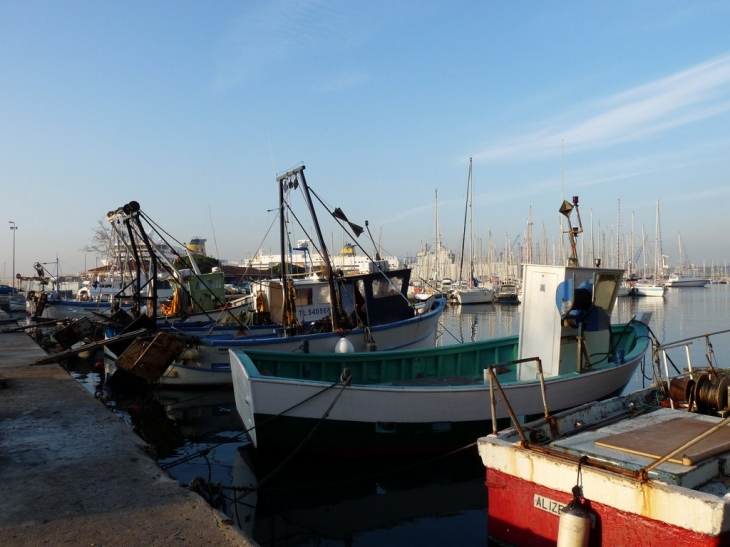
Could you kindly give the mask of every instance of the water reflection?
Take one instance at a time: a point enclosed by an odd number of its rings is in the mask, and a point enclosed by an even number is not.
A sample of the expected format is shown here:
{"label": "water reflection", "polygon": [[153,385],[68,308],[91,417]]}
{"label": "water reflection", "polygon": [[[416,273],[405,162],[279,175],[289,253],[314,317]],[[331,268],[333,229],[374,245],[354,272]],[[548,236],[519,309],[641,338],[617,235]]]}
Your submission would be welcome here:
{"label": "water reflection", "polygon": [[[272,466],[256,460],[238,420],[231,389],[204,392],[141,388],[118,393],[95,365],[95,356],[68,365],[73,375],[149,442],[160,465],[185,486],[200,480],[204,484],[221,485],[225,503],[224,512],[261,545],[376,545],[399,544],[439,545],[483,545],[487,544],[485,473],[475,449],[446,459],[429,462],[409,461],[328,463],[295,460],[271,477]],[[727,284],[699,289],[671,290],[664,298],[620,298],[612,317],[613,322],[627,322],[639,312],[652,311],[651,329],[662,342],[729,328],[730,294]],[[521,306],[483,306],[447,307],[438,343],[447,344],[517,334],[519,330]],[[723,361],[730,352],[730,336],[713,341],[716,355]],[[639,388],[646,380],[639,370],[628,390]],[[704,342],[691,345],[699,361],[704,358]]]}
{"label": "water reflection", "polygon": [[462,306],[448,306],[443,314],[438,337],[439,343],[443,345],[481,340],[517,334],[519,330],[520,306],[502,306],[490,304]]}
{"label": "water reflection", "polygon": [[[408,543],[417,540],[421,527],[414,526],[398,529],[399,524],[430,521],[429,528],[435,529],[442,538],[452,536],[452,544],[464,544],[454,541],[451,519],[458,518],[467,533],[486,542],[484,471],[475,448],[443,458],[419,462],[412,459],[386,462],[325,462],[295,459],[283,467],[258,459],[235,422],[235,407],[231,391],[203,394],[187,391],[159,390],[146,405],[147,409],[160,408],[176,432],[184,433],[185,441],[172,453],[160,458],[159,464],[184,484],[195,484],[197,480],[222,485],[227,504],[220,508],[261,545],[316,545],[326,540],[328,545],[360,545],[392,543],[391,534],[398,534]],[[143,437],[150,442],[160,442],[160,424],[150,420],[136,421]],[[155,448],[162,455],[162,447]]]}
{"label": "water reflection", "polygon": [[76,379],[122,417],[149,445],[149,451],[162,467],[183,485],[193,487],[222,510],[260,545],[372,545],[399,544],[442,545],[487,544],[485,472],[475,447],[448,456],[421,461],[414,459],[389,461],[323,462],[295,459],[272,474],[276,467],[268,462],[258,461],[241,428],[231,389],[202,392],[108,382],[103,370],[94,367],[93,358],[68,361],[67,366]]}
{"label": "water reflection", "polygon": [[[320,463],[309,461],[305,466],[293,465],[286,468],[259,490],[253,536],[260,545],[316,545],[326,540],[328,545],[409,544],[435,544],[432,539],[424,543],[415,541],[414,530],[399,529],[403,524],[431,521],[429,527],[443,538],[451,535],[451,540],[440,544],[463,544],[456,540],[462,533],[481,536],[483,545],[486,539],[484,471],[474,449],[468,453],[419,464],[410,461],[373,463]],[[462,520],[463,530],[455,535],[448,520],[458,516]]]}

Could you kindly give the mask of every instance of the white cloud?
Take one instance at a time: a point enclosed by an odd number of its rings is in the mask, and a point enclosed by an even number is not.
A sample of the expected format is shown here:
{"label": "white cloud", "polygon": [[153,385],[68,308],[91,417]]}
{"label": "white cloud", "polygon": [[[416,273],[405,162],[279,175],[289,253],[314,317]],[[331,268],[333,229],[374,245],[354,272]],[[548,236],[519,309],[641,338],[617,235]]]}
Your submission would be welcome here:
{"label": "white cloud", "polygon": [[[271,66],[334,43],[344,45],[357,41],[360,18],[359,9],[353,9],[346,3],[329,2],[324,0],[274,0],[261,3],[246,3],[237,17],[231,22],[229,30],[221,40],[220,50],[214,83],[214,89],[227,89],[241,84],[256,76],[263,67],[270,71]],[[350,75],[350,82],[356,81]]]}
{"label": "white cloud", "polygon": [[[561,142],[569,142],[572,151],[596,149],[617,144],[645,139],[673,128],[718,116],[730,111],[730,103],[727,99],[730,88],[730,55],[726,55],[656,81],[626,91],[583,107],[581,111],[586,111],[582,120],[568,120],[555,124],[550,128],[516,138],[506,145],[493,147],[474,155],[475,160],[490,160],[523,158],[537,155],[554,154]],[[563,117],[576,117],[575,113]]]}

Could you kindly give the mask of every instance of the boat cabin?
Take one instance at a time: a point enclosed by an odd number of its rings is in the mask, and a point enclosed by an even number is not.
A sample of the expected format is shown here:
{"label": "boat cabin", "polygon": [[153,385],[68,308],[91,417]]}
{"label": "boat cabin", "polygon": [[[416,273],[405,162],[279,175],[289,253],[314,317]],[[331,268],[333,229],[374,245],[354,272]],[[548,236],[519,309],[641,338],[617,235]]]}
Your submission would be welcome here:
{"label": "boat cabin", "polygon": [[[524,306],[520,324],[518,358],[523,359],[540,357],[545,378],[586,370],[593,364],[608,359],[611,354],[611,332],[609,319],[614,307],[623,275],[623,270],[529,264],[524,268],[523,285],[523,296]],[[520,364],[518,375],[520,380],[538,379],[535,361]]]}

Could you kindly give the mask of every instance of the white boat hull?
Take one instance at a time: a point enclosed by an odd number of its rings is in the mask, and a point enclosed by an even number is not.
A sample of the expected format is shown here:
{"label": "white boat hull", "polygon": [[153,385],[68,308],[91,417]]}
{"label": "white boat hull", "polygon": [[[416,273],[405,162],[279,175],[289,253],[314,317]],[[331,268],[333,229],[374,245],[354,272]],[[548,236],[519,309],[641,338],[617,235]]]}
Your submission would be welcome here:
{"label": "white boat hull", "polygon": [[671,288],[681,288],[694,287],[699,288],[704,287],[710,283],[710,280],[706,279],[685,278],[681,279],[674,279],[670,278],[666,283],[666,287]]}
{"label": "white boat hull", "polygon": [[[524,417],[552,412],[617,394],[625,388],[644,356],[649,343],[646,326],[652,314],[643,314],[629,325],[610,325],[610,316],[622,274],[620,270],[538,265],[526,265],[524,275],[525,306],[519,335],[451,347],[441,347],[399,356],[395,353],[382,356],[382,361],[356,354],[339,357],[321,356],[295,357],[231,350],[230,356],[237,409],[254,445],[265,450],[285,452],[296,447],[314,427],[318,427],[317,438],[312,440],[308,452],[360,454],[364,451],[409,450],[434,450],[464,446],[491,429],[490,419],[503,420],[511,416],[502,397],[497,394],[493,411],[489,382],[484,380],[485,369],[493,366],[514,415]],[[611,345],[612,333],[618,333],[623,347]],[[594,290],[601,295],[600,304],[593,304]],[[336,380],[349,373],[353,383]],[[579,326],[591,324],[581,337]],[[275,424],[258,427],[275,416]],[[547,387],[543,398],[541,374]],[[590,360],[586,354],[602,357]]]}
{"label": "white boat hull", "polygon": [[[285,412],[290,418],[320,419],[339,395],[339,398],[327,415],[328,420],[348,422],[385,423],[430,423],[487,421],[491,419],[489,382],[478,385],[440,387],[434,386],[420,388],[385,385],[354,385],[325,390],[331,383],[262,376],[250,377],[236,352],[231,352],[231,365],[237,409],[255,446],[256,440],[254,414],[275,416]],[[621,365],[600,371],[568,375],[547,381],[547,404],[551,412],[607,397],[622,390],[630,380],[643,356]],[[520,416],[544,413],[539,380],[528,382],[519,382],[502,386],[516,415]],[[498,398],[496,409],[497,419],[509,417],[505,404]]]}
{"label": "white boat hull", "polygon": [[[479,421],[492,419],[489,401],[489,385],[487,381],[483,385],[445,388],[408,388],[388,386],[348,386],[329,414],[327,419],[361,422],[383,422],[406,423]],[[263,377],[253,379],[246,376],[239,362],[233,362],[234,388],[250,398],[250,409],[263,414],[277,415],[298,402],[304,401],[322,391],[330,383]],[[548,408],[561,409],[596,400],[621,389],[630,381],[639,360],[604,371],[580,375],[548,382]],[[543,413],[543,407],[539,381],[502,386],[514,411],[519,416]],[[338,393],[339,389],[294,408],[287,415],[308,418],[321,418]],[[504,404],[498,404],[496,409],[497,419],[510,417]]]}
{"label": "white boat hull", "polygon": [[634,286],[634,295],[638,296],[649,297],[663,297],[667,291],[666,286],[662,285],[640,285],[638,284]]}
{"label": "white boat hull", "polygon": [[483,304],[492,303],[494,299],[494,290],[486,288],[476,287],[474,288],[458,289],[453,292],[454,298],[457,304],[464,305]]}
{"label": "white boat hull", "polygon": [[304,341],[308,346],[308,351],[314,353],[332,353],[343,336],[351,343],[354,352],[364,352],[378,350],[395,350],[433,347],[435,344],[438,322],[444,307],[444,301],[439,301],[432,309],[411,319],[394,324],[376,326],[368,329],[375,344],[367,343],[365,330],[360,328],[342,333],[332,332],[290,337],[264,336],[248,339],[241,337],[237,338],[229,336],[218,339],[213,338],[205,340],[190,353],[191,358],[174,362],[165,372],[161,381],[170,386],[231,385],[231,374],[229,352],[231,348],[266,350],[288,352],[302,351]]}

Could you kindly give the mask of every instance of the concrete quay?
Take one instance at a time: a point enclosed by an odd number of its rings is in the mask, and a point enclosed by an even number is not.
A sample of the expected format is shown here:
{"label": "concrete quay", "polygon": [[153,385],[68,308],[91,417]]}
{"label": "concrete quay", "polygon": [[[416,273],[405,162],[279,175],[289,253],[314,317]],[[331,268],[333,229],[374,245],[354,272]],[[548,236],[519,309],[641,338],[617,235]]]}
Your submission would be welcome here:
{"label": "concrete quay", "polygon": [[[156,465],[143,449],[146,444],[57,364],[34,366],[29,365],[46,354],[25,333],[0,333],[0,545],[7,546],[67,545],[104,547],[129,546],[256,546],[254,542],[196,494],[182,487]],[[8,317],[0,311],[0,318]]]}

